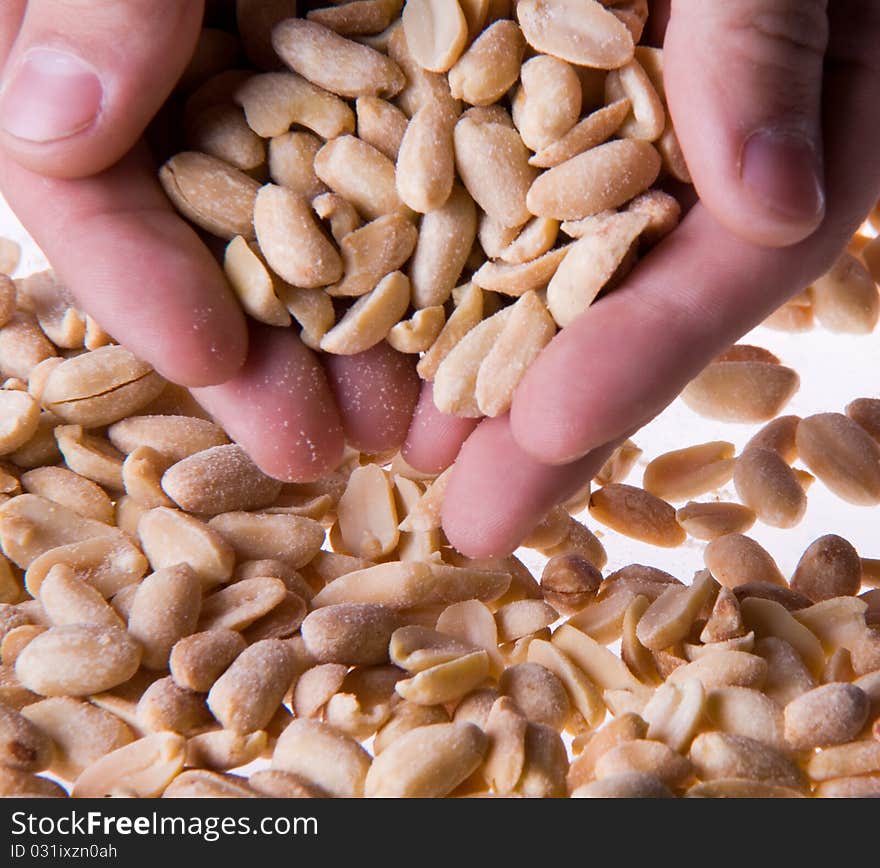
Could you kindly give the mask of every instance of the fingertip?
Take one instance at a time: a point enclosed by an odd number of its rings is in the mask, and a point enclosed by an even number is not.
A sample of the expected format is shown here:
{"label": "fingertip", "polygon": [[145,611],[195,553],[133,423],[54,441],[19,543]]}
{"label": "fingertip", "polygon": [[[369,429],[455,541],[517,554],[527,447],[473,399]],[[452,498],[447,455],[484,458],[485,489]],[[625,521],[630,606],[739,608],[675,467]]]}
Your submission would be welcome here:
{"label": "fingertip", "polygon": [[384,341],[369,349],[353,356],[324,355],[323,362],[341,417],[347,441],[353,447],[365,453],[380,453],[399,448],[405,439],[419,394],[419,379],[415,369],[415,358],[399,353]]}
{"label": "fingertip", "polygon": [[433,388],[431,382],[423,382],[407,435],[402,448],[403,458],[415,469],[424,473],[440,473],[454,462],[463,444],[478,425],[479,420],[448,415],[438,410],[433,400]]}
{"label": "fingertip", "polygon": [[197,400],[220,421],[231,438],[243,446],[262,470],[273,477],[292,482],[312,482],[335,470],[341,460],[345,443],[343,427],[324,371],[314,354],[304,346],[292,329],[279,329],[252,323],[250,327],[250,349],[246,362],[239,372],[225,383],[195,390]]}

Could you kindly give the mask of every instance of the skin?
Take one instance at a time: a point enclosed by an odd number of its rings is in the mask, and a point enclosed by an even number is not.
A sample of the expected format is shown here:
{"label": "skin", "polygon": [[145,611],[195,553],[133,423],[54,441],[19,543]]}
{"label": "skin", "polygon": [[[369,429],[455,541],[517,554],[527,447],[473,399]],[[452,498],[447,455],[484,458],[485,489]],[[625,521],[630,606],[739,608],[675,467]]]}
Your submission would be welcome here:
{"label": "skin", "polygon": [[[444,527],[451,542],[465,554],[482,557],[510,553],[552,505],[566,498],[595,473],[615,443],[656,415],[706,363],[829,267],[880,193],[880,1],[820,0],[658,0],[651,5],[650,40],[664,45],[666,90],[674,123],[700,198],[679,228],[644,259],[620,288],[603,298],[554,339],[522,380],[509,415],[480,423],[441,416],[431,402],[430,385],[419,386],[410,360],[381,345],[358,357],[322,359],[300,343],[294,332],[247,324],[219,269],[196,235],[170,208],[155,180],[155,168],[139,138],[183,71],[198,34],[203,5],[192,0],[5,0],[0,6],[0,62],[5,58],[0,98],[0,189],[82,305],[113,335],[177,382],[200,388],[195,393],[268,472],[283,479],[314,479],[336,466],[346,437],[358,448],[377,454],[401,446],[411,465],[434,473],[455,462],[444,506]],[[76,55],[95,71],[101,86],[101,107],[90,121],[63,137],[35,142],[11,133],[2,120],[10,82],[31,50],[48,45]],[[747,142],[774,144],[757,153]]]}

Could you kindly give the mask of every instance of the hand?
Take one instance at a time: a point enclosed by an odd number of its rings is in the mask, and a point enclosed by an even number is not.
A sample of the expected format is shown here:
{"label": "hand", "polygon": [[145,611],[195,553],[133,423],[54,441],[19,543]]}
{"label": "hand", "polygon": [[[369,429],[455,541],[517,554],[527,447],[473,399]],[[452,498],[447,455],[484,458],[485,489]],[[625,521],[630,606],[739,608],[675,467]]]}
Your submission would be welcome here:
{"label": "hand", "polygon": [[111,334],[173,381],[195,388],[197,398],[268,473],[281,479],[308,480],[320,477],[338,465],[345,439],[366,452],[380,452],[401,445],[419,389],[412,363],[383,344],[361,355],[322,361],[300,342],[295,331],[247,323],[217,264],[191,228],[174,213],[156,181],[156,171],[140,135],[174,87],[193,52],[202,22],[203,3],[193,0],[4,0],[0,4],[0,64],[5,60],[0,95],[0,189],[78,301]]}
{"label": "hand", "polygon": [[828,268],[880,193],[880,2],[801,0],[672,0],[665,40],[665,80],[671,114],[700,199],[679,228],[643,260],[625,283],[596,303],[553,340],[530,368],[517,390],[510,415],[474,424],[441,419],[425,388],[404,450],[408,460],[417,467],[438,470],[458,455],[445,498],[443,524],[450,541],[464,553],[480,557],[509,554],[550,507],[568,497],[596,473],[615,441],[649,422],[714,357]]}

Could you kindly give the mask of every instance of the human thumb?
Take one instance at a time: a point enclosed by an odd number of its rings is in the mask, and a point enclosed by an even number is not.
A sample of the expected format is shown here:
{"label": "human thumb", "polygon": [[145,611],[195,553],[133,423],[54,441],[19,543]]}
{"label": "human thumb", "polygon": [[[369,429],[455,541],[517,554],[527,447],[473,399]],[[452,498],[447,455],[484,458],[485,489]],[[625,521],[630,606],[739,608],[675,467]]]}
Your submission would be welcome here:
{"label": "human thumb", "polygon": [[193,52],[202,19],[204,0],[30,0],[17,36],[6,59],[0,89],[0,147],[25,168],[44,175],[71,178],[94,174],[114,164],[130,149],[172,89]]}
{"label": "human thumb", "polygon": [[813,233],[823,220],[825,207],[821,121],[823,63],[828,37],[827,0],[673,0],[664,48],[665,83],[670,110],[686,161],[702,201],[718,221],[742,239],[766,246],[781,247],[798,243]]}

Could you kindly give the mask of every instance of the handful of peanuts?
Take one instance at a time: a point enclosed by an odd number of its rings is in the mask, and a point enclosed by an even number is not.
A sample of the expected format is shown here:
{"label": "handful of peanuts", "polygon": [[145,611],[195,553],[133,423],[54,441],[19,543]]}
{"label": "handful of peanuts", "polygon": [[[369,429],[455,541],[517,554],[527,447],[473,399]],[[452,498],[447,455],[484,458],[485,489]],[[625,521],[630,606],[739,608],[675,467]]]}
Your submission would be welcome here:
{"label": "handful of peanuts", "polygon": [[[631,440],[616,449],[591,486],[551,512],[523,544],[547,560],[539,582],[517,556],[477,562],[450,548],[439,524],[446,477],[417,473],[399,456],[349,452],[336,472],[314,484],[286,484],[265,475],[183,389],[165,381],[77,309],[52,271],[0,283],[0,796],[93,797],[781,797],[880,796],[880,561],[864,558],[843,538],[826,534],[808,547],[789,581],[748,531],[756,521],[785,529],[800,521],[814,479],[852,504],[880,504],[880,399],[858,398],[842,414],[780,415],[799,384],[797,373],[764,348],[738,344],[709,365],[681,394],[691,409],[717,420],[764,424],[738,457],[726,441],[687,446],[648,461],[641,488],[625,483],[642,451]],[[276,327],[297,325],[307,346],[329,353],[356,354],[382,341],[415,355],[442,411],[472,416],[503,414],[523,372],[552,336],[624,276],[640,254],[677,226],[679,203],[654,185],[659,178],[688,179],[663,102],[661,51],[638,45],[647,14],[646,0],[466,0],[357,0],[290,17],[294,3],[239,0],[239,38],[258,72],[224,69],[226,34],[205,31],[184,114],[192,148],[162,166],[162,184],[183,215],[225,241],[225,270],[247,314]],[[871,332],[877,323],[880,243],[861,232],[831,272],[775,314],[768,325],[802,331],[816,318],[832,331]],[[605,547],[577,517],[587,510],[593,521],[663,548],[703,539],[705,566],[688,584],[654,567],[634,563],[603,576]],[[732,481],[741,503],[694,500]],[[16,270],[16,245],[0,240],[0,273]]]}

